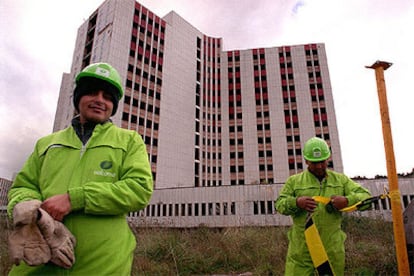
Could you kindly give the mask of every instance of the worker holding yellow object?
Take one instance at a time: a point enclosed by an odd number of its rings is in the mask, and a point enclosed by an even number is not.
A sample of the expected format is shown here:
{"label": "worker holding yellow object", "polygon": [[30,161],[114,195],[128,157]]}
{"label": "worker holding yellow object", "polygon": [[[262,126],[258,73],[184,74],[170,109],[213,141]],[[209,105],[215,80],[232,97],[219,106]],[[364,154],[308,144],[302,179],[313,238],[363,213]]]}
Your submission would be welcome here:
{"label": "worker holding yellow object", "polygon": [[277,211],[282,214],[291,216],[294,224],[288,233],[289,245],[286,260],[285,275],[340,275],[344,275],[345,261],[345,249],[344,242],[347,235],[341,230],[342,218],[342,210],[371,197],[369,191],[343,174],[327,169],[331,153],[327,142],[314,136],[306,142],[303,149],[303,155],[307,165],[307,170],[289,177],[280,192],[275,204]]}

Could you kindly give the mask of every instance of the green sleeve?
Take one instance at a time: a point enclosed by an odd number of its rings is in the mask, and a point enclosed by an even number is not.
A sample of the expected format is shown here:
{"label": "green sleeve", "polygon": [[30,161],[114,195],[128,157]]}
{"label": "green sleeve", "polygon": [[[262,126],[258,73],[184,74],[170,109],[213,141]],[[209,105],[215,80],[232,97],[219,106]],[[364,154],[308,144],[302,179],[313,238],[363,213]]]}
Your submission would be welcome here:
{"label": "green sleeve", "polygon": [[360,201],[364,200],[370,197],[371,197],[371,195],[369,191],[365,188],[348,177],[344,175],[345,187],[345,196],[348,200],[348,206],[354,205],[355,204]]}
{"label": "green sleeve", "polygon": [[296,197],[294,194],[294,177],[289,177],[288,179],[280,191],[279,195],[275,202],[275,207],[278,212],[285,215],[291,215],[297,212],[299,209],[296,204]]}

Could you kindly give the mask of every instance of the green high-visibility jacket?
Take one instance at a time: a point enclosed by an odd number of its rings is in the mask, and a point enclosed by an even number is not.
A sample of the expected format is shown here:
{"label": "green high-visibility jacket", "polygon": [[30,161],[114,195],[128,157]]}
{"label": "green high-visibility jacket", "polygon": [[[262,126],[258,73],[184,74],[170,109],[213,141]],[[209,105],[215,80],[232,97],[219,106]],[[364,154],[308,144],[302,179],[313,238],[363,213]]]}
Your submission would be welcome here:
{"label": "green high-visibility jacket", "polygon": [[[290,215],[294,223],[288,233],[289,246],[286,258],[285,275],[314,275],[314,267],[306,244],[304,235],[305,225],[308,213],[304,210],[297,207],[296,202],[297,197],[304,196],[320,196],[329,197],[334,195],[345,196],[348,200],[348,206],[352,205],[371,196],[369,191],[343,174],[335,172],[331,170],[327,170],[327,175],[321,182],[312,174],[307,170],[303,172],[289,177],[280,192],[278,197],[275,202],[275,206],[278,212],[285,215]],[[345,257],[345,253],[344,242],[346,237],[345,233],[341,230],[342,217],[342,213],[338,211],[327,210],[326,206],[319,203],[313,214],[313,220],[318,230],[331,264],[336,276],[344,275]]]}
{"label": "green high-visibility jacket", "polygon": [[8,215],[12,217],[13,207],[19,202],[31,199],[38,199],[42,201],[54,195],[69,193],[72,209],[71,213],[65,217],[63,223],[76,238],[77,242],[75,249],[76,262],[71,269],[64,269],[50,263],[35,267],[31,267],[22,262],[19,266],[12,267],[11,275],[130,275],[136,241],[134,235],[128,225],[126,215],[130,212],[137,211],[146,207],[153,192],[153,183],[151,170],[145,145],[140,135],[133,131],[122,129],[109,122],[96,125],[88,142],[84,146],[72,127],[65,129],[42,138],[37,142],[34,150],[17,176],[9,192]]}

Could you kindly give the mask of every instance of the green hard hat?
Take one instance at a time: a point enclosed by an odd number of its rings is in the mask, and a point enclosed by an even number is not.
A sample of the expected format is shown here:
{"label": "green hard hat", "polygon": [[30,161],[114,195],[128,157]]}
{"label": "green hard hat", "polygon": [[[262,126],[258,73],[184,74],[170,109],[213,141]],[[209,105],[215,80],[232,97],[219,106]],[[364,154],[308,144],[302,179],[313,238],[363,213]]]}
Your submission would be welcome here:
{"label": "green hard hat", "polygon": [[99,63],[94,63],[89,65],[82,70],[76,77],[76,84],[78,84],[81,79],[85,77],[91,77],[103,80],[113,85],[117,90],[118,94],[117,96],[118,100],[122,98],[123,94],[123,91],[121,83],[121,78],[117,70],[107,63],[101,62]]}
{"label": "green hard hat", "polygon": [[331,154],[328,144],[323,139],[316,137],[312,137],[314,138],[311,138],[305,143],[303,152],[304,158],[304,159],[309,161],[312,162],[318,162],[323,161],[329,158]]}

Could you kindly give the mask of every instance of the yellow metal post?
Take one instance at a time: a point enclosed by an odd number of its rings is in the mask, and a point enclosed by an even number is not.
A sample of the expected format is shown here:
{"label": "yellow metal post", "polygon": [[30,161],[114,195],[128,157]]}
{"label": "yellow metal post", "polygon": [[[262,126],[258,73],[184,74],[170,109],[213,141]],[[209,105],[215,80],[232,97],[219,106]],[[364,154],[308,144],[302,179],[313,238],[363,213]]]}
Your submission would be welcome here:
{"label": "yellow metal post", "polygon": [[399,275],[405,276],[410,274],[404,227],[400,192],[398,186],[398,177],[396,171],[395,158],[394,154],[390,120],[389,115],[386,92],[384,75],[384,71],[390,67],[392,63],[381,61],[376,61],[373,65],[365,67],[375,70],[381,117],[385,151],[389,187],[389,191],[391,204],[394,235]]}

